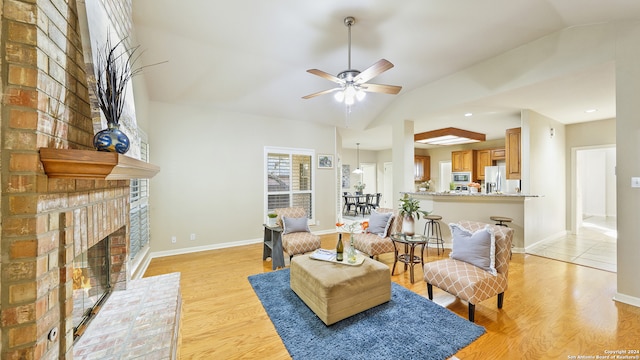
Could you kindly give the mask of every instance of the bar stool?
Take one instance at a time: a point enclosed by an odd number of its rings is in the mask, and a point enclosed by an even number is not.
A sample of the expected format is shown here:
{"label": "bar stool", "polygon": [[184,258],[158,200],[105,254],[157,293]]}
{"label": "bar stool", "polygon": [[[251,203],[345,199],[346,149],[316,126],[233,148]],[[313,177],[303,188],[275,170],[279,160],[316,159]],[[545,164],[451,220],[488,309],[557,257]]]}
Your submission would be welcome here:
{"label": "bar stool", "polygon": [[427,239],[427,245],[426,243],[427,249],[430,243],[436,244],[436,247],[439,255],[440,246],[441,246],[444,254],[444,242],[441,231],[440,224],[438,221],[442,219],[442,216],[438,215],[427,215],[424,217],[427,221],[425,225],[424,234]]}
{"label": "bar stool", "polygon": [[509,223],[513,221],[513,219],[508,217],[498,216],[490,216],[490,218],[491,220],[496,222],[495,226],[496,225],[501,226],[508,227],[507,223]]}
{"label": "bar stool", "polygon": [[[490,216],[490,218],[491,220],[496,222],[495,226],[496,225],[499,226],[508,227],[507,223],[511,223],[513,220],[512,218],[499,216]],[[510,260],[512,257],[512,250],[510,250]],[[512,249],[514,247],[513,243],[512,245]]]}

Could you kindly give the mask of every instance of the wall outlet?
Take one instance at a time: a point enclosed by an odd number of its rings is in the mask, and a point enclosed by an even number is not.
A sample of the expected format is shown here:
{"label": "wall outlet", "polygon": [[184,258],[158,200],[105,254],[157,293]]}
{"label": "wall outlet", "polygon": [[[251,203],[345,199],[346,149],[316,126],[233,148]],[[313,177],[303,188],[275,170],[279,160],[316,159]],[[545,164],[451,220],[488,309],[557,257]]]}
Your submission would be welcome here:
{"label": "wall outlet", "polygon": [[193,232],[190,236],[190,240],[196,240],[196,234],[194,233]]}
{"label": "wall outlet", "polygon": [[640,186],[640,177],[632,177],[631,180],[631,187],[634,188],[639,188]]}
{"label": "wall outlet", "polygon": [[177,240],[176,236],[172,236],[171,238],[171,242],[174,243],[178,242],[177,241]]}

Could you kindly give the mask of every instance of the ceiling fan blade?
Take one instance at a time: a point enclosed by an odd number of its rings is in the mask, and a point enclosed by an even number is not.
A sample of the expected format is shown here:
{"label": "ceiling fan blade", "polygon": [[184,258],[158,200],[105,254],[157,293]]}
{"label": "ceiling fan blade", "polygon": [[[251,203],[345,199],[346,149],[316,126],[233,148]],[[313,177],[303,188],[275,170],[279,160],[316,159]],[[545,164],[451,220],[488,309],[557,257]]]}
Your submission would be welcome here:
{"label": "ceiling fan blade", "polygon": [[382,59],[377,62],[366,69],[354,78],[354,82],[359,83],[364,83],[378,75],[394,67],[392,63],[385,59]]}
{"label": "ceiling fan blade", "polygon": [[325,90],[311,94],[301,97],[304,99],[308,99],[321,95],[327,94],[341,89],[340,87],[336,87],[338,88],[334,88]]}
{"label": "ceiling fan blade", "polygon": [[340,84],[344,84],[344,81],[335,76],[320,70],[316,69],[308,69],[307,72],[321,77],[333,82]]}
{"label": "ceiling fan blade", "polygon": [[402,88],[401,86],[390,85],[376,84],[365,83],[365,84],[360,85],[360,88],[367,92],[375,92],[388,94],[392,94],[394,95],[399,93]]}

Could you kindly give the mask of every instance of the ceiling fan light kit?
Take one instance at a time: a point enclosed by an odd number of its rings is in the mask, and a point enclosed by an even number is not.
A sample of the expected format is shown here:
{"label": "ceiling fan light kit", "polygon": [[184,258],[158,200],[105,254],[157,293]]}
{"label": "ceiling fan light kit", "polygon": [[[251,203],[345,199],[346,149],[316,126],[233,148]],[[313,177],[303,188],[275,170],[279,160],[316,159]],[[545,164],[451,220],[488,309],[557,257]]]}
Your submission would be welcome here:
{"label": "ceiling fan light kit", "polygon": [[431,145],[453,145],[478,142],[486,141],[486,135],[479,133],[461,129],[450,127],[421,133],[419,133],[414,135],[414,141],[420,143]]}
{"label": "ceiling fan light kit", "polygon": [[365,97],[367,92],[375,92],[396,95],[402,88],[401,86],[377,84],[370,84],[366,82],[391,68],[395,65],[385,59],[380,60],[368,68],[361,72],[351,68],[351,27],[355,22],[355,17],[349,16],[344,19],[344,23],[348,28],[348,69],[341,72],[336,76],[317,69],[309,69],[308,72],[326,79],[338,84],[339,86],[334,88],[303,96],[303,99],[309,99],[321,95],[335,92],[334,97],[338,102],[344,102],[345,105],[350,106],[354,104],[356,100],[361,102]]}
{"label": "ceiling fan light kit", "polygon": [[360,168],[359,155],[359,144],[361,143],[357,143],[357,168],[352,172],[355,174],[362,174],[363,172],[364,171]]}

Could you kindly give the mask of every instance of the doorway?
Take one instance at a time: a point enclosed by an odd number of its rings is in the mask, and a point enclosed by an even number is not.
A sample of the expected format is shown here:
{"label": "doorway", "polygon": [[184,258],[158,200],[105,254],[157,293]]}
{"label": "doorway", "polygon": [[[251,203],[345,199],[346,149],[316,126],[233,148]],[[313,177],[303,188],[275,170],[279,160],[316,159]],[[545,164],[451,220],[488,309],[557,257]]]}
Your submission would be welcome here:
{"label": "doorway", "polygon": [[571,180],[570,233],[565,236],[544,241],[527,249],[527,253],[546,257],[613,272],[617,272],[617,235],[616,212],[616,190],[615,167],[616,149],[615,145],[571,149]]}
{"label": "doorway", "polygon": [[436,188],[441,192],[449,191],[450,187],[452,167],[451,161],[439,161],[440,173],[440,177],[438,186]]}
{"label": "doorway", "polygon": [[616,223],[616,183],[615,168],[616,150],[615,146],[598,147],[580,148],[574,149],[572,156],[575,166],[575,175],[572,179],[574,185],[573,188],[575,192],[574,201],[572,205],[572,213],[571,217],[573,221],[571,229],[574,234],[587,222],[592,221],[598,223]]}
{"label": "doorway", "polygon": [[362,183],[366,185],[365,190],[364,188],[364,193],[377,193],[377,184],[376,167],[376,163],[361,163],[361,168],[363,172],[362,175]]}

